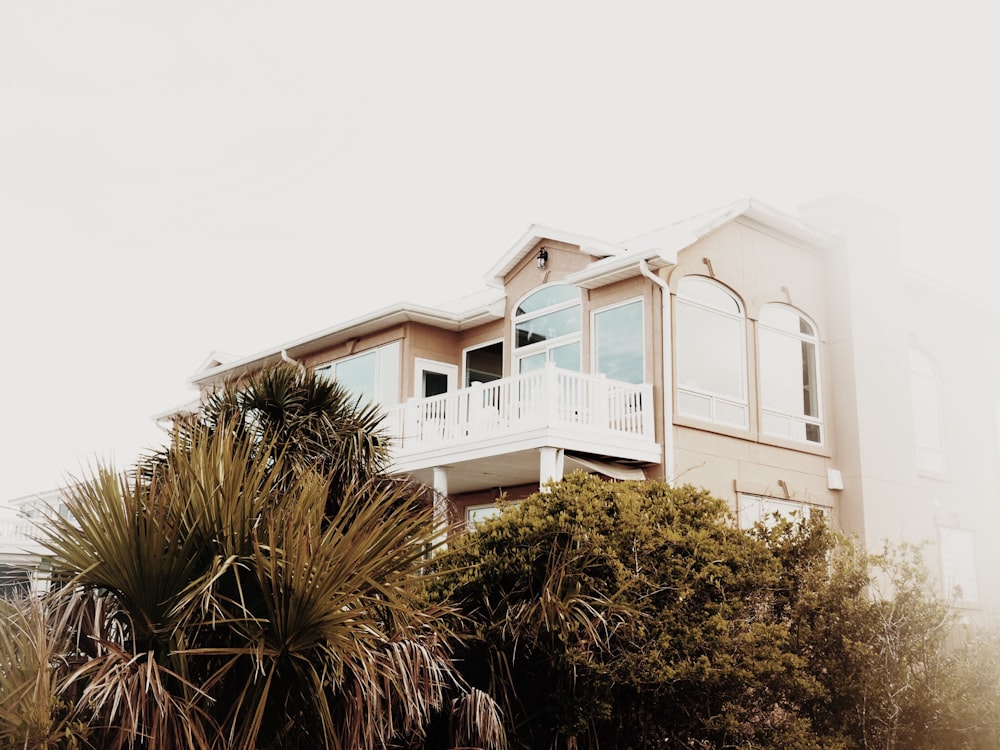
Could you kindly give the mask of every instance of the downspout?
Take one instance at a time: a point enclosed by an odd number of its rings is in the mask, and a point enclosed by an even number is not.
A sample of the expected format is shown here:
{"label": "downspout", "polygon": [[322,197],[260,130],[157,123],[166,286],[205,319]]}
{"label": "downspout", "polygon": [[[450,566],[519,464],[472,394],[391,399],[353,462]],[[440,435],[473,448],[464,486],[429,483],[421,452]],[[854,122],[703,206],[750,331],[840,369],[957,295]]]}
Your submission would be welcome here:
{"label": "downspout", "polygon": [[672,486],[675,476],[674,434],[673,425],[673,397],[672,350],[670,292],[667,283],[650,269],[645,259],[639,259],[639,269],[642,275],[654,282],[661,290],[662,331],[663,383],[663,395],[662,399],[664,419],[663,430],[664,452],[664,467],[665,481]]}
{"label": "downspout", "polygon": [[280,355],[282,360],[298,368],[299,372],[304,376],[307,372],[306,366],[299,361],[294,359],[288,355],[287,350],[282,349]]}

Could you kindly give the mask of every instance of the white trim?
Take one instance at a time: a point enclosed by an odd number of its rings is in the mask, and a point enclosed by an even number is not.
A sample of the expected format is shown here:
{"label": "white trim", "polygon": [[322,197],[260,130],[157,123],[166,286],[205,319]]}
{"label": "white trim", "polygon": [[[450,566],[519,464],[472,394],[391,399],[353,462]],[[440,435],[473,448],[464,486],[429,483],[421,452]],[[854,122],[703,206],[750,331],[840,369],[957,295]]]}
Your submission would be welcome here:
{"label": "white trim", "polygon": [[423,398],[428,395],[422,392],[423,381],[422,374],[426,372],[445,375],[447,379],[447,393],[458,389],[458,381],[459,367],[453,364],[420,357],[414,357],[414,374],[413,393],[415,398]]}
{"label": "white trim", "polygon": [[[746,307],[738,295],[727,286],[709,277],[695,274],[682,277],[678,284],[678,294],[673,297],[675,306],[687,305],[705,311],[717,314],[740,323],[739,327],[740,375],[742,392],[741,399],[734,399],[732,394],[720,393],[701,388],[697,389],[682,385],[675,373],[674,378],[674,391],[672,397],[676,399],[675,413],[681,417],[698,420],[707,424],[717,424],[744,430],[750,430],[750,405]],[[738,314],[702,303],[698,300],[680,295],[681,287],[685,281],[689,279],[708,284],[720,289],[736,303]],[[707,399],[709,403],[710,417],[683,412],[680,405],[681,395]],[[720,404],[742,409],[744,418],[741,424],[717,418],[717,408]],[[672,338],[672,345],[677,346],[678,332],[674,330]],[[673,366],[677,367],[678,358],[675,351]],[[677,308],[674,312],[674,321],[677,326]]]}
{"label": "white trim", "polygon": [[[521,374],[520,363],[523,359],[543,352],[546,353],[546,363],[552,362],[547,353],[552,350],[576,342],[581,343],[581,360],[578,367],[582,370],[583,296],[579,289],[560,281],[537,286],[519,298],[513,308],[514,312],[510,319],[511,345],[511,375]],[[518,324],[523,323],[555,313],[576,307],[580,310],[580,330],[524,346],[518,346]],[[522,303],[542,290],[556,287],[567,287],[576,291],[576,300],[569,299],[530,313],[517,314],[516,311]]]}
{"label": "white trim", "polygon": [[[783,303],[773,302],[762,306],[755,322],[757,327],[755,360],[757,379],[758,429],[760,434],[815,446],[825,446],[827,441],[824,414],[824,407],[819,330],[812,318],[794,306]],[[814,369],[817,416],[789,413],[765,407],[763,398],[764,378],[762,366],[761,341],[761,330],[785,336],[791,339],[813,344],[814,350]],[[773,415],[806,425],[816,425],[820,431],[820,441],[801,440],[790,434],[786,435],[764,430],[764,414]],[[788,310],[810,325],[813,331],[812,335],[787,331],[765,323],[762,319],[766,310],[774,308]]]}

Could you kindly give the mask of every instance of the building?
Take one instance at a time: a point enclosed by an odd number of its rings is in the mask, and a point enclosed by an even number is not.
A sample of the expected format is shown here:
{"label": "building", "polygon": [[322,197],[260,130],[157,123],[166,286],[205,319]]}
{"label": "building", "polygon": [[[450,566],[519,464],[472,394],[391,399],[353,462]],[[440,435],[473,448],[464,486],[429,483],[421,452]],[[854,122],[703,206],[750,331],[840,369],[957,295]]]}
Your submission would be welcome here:
{"label": "building", "polygon": [[618,244],[534,225],[488,271],[485,288],[440,308],[397,304],[244,358],[209,357],[191,380],[204,393],[237,376],[283,360],[317,368],[384,408],[393,442],[392,472],[413,477],[450,499],[457,518],[472,521],[494,512],[499,497],[515,500],[577,468],[614,479],[647,477],[698,485],[729,501],[742,525],[794,510],[818,509],[836,526],[877,549],[884,541],[927,541],[944,592],[956,593],[960,607],[1000,612],[1000,547],[992,538],[1000,529],[1000,375],[999,315],[903,270],[894,220],[877,209],[845,195],[808,204],[794,217],[752,200],[741,201]]}

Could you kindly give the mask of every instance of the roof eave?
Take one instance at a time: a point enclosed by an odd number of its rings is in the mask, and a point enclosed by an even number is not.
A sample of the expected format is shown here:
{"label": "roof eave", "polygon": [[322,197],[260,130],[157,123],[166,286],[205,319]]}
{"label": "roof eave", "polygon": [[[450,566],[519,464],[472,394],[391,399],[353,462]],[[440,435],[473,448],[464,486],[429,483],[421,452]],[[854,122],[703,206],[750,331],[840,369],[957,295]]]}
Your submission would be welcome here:
{"label": "roof eave", "polygon": [[425,324],[448,331],[459,331],[502,318],[504,314],[504,299],[459,313],[451,313],[432,308],[403,303],[379,310],[336,326],[255,354],[197,373],[188,382],[198,387],[217,385],[229,379],[240,376],[278,362],[286,356],[295,359],[387,328],[412,322]]}
{"label": "roof eave", "polygon": [[585,289],[594,289],[641,275],[641,262],[645,261],[650,269],[655,271],[675,264],[663,256],[658,248],[650,250],[605,258],[589,265],[585,268],[564,278],[566,282]]}

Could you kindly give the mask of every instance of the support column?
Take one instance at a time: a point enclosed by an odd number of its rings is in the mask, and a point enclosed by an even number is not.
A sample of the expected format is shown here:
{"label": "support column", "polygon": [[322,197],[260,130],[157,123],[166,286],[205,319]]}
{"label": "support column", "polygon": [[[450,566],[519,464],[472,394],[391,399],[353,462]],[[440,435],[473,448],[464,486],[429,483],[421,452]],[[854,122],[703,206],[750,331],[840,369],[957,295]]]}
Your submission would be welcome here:
{"label": "support column", "polygon": [[540,491],[545,492],[549,491],[545,485],[550,481],[559,481],[563,478],[564,468],[564,450],[552,447],[543,447],[539,449],[540,453]]}
{"label": "support column", "polygon": [[443,543],[446,535],[445,529],[449,526],[448,509],[448,473],[446,467],[433,467],[433,489],[434,493],[433,504],[435,521],[441,529],[441,533],[435,537],[435,543]]}

